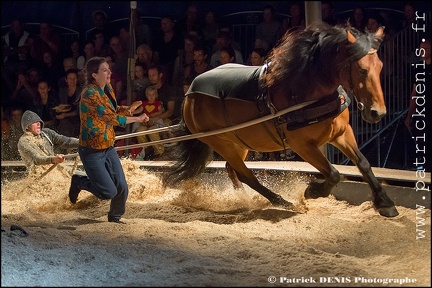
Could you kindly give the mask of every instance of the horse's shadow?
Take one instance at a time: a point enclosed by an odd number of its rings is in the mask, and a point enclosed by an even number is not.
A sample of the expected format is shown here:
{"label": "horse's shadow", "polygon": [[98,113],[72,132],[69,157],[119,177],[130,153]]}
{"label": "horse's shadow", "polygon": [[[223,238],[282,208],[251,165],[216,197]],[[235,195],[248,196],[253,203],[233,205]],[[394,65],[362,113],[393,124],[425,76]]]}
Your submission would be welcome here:
{"label": "horse's shadow", "polygon": [[245,223],[257,220],[263,220],[275,223],[293,217],[301,212],[298,212],[271,207],[263,209],[256,209],[252,210],[248,209],[239,209],[224,211],[213,211],[206,209],[200,209],[188,207],[184,207],[175,205],[159,204],[140,205],[131,203],[129,203],[128,211],[134,211],[124,216],[127,218],[146,218],[162,220],[170,222],[185,223],[195,221],[203,221],[218,224],[224,224]]}

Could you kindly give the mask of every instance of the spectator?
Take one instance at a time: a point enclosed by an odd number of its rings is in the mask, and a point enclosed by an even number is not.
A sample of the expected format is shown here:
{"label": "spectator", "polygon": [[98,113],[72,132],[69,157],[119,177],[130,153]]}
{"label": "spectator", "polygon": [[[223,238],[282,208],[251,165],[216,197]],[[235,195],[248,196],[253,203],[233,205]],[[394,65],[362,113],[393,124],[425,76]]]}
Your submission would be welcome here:
{"label": "spectator", "polygon": [[87,39],[87,41],[91,40],[93,39],[95,34],[102,32],[104,36],[104,41],[109,45],[109,41],[114,34],[115,36],[115,32],[111,28],[108,22],[108,17],[105,11],[101,10],[97,10],[92,13],[92,18],[94,25],[94,27]]}
{"label": "spectator", "polygon": [[220,50],[220,57],[219,55],[220,61],[220,65],[222,65],[230,63],[236,63],[235,52],[235,50],[231,47],[225,47]]}
{"label": "spectator", "polygon": [[146,44],[150,46],[154,45],[153,44],[153,36],[149,26],[143,22],[143,20],[138,14],[137,8],[132,11],[136,14],[134,18],[136,22],[135,23],[135,37],[136,45],[138,46],[142,44]]}
{"label": "spectator", "polygon": [[[154,86],[148,86],[145,90],[145,94],[146,100],[143,101],[141,106],[137,109],[136,109],[134,114],[139,114],[143,112],[150,117],[154,117],[158,116],[162,114],[164,110],[163,103],[157,99],[158,97],[157,88]],[[152,122],[152,126],[148,123],[134,123],[132,127],[132,132],[149,130],[159,128],[165,127],[166,126],[162,118]],[[152,146],[154,153],[152,156],[152,159],[156,159],[162,155],[165,152],[164,145],[160,144],[154,144]],[[161,140],[160,133],[156,133],[139,136],[140,138],[146,137],[149,141],[153,142]],[[141,152],[137,156],[136,160],[144,160],[145,154],[145,149],[143,148]],[[147,126],[147,129],[139,127],[144,125]]]}
{"label": "spectator", "polygon": [[[93,37],[92,41],[94,44],[94,54],[95,56],[104,57],[108,56],[111,51],[110,52],[110,48],[109,44],[107,44],[104,38],[104,34],[102,31],[98,30],[94,33],[93,32]],[[90,56],[89,60],[91,58]]]}
{"label": "spectator", "polygon": [[141,64],[143,67],[145,76],[147,76],[147,71],[149,67],[155,64],[153,58],[153,54],[154,56],[153,50],[150,45],[146,44],[142,44],[137,47],[137,58],[135,62],[137,64]]}
{"label": "spectator", "polygon": [[[126,83],[128,82],[124,82],[120,74],[117,70],[113,69],[115,65],[111,56],[104,57],[107,62],[111,70],[111,84],[117,96],[118,95],[123,95],[124,93],[123,91],[126,86]],[[124,101],[127,99],[123,98],[122,101]]]}
{"label": "spectator", "polygon": [[[119,36],[113,36],[110,41],[110,45],[112,53],[111,56],[113,61],[112,72],[119,75],[121,79],[122,83],[127,83],[128,67],[128,53],[124,50],[120,40]],[[116,94],[117,98],[119,102],[126,98],[126,89],[122,89],[121,94]]]}
{"label": "spectator", "polygon": [[75,59],[71,57],[68,57],[63,59],[63,74],[58,80],[58,84],[59,90],[63,87],[67,87],[66,79],[66,75],[67,71],[71,69],[76,69],[77,71],[77,64]]}
{"label": "spectator", "polygon": [[[126,53],[129,53],[130,45],[131,38],[130,33],[129,25],[125,25],[120,28],[118,36],[122,45],[123,49]],[[135,48],[134,46],[133,48]]]}
{"label": "spectator", "polygon": [[21,126],[21,119],[24,111],[21,106],[11,105],[13,106],[9,109],[10,113],[10,117],[6,117],[7,123],[2,124],[2,139],[1,138],[2,152],[1,159],[5,161],[17,161],[22,160],[18,151],[17,144],[19,139],[23,133]]}
{"label": "spectator", "polygon": [[52,55],[50,51],[46,51],[43,55],[43,61],[41,64],[40,69],[44,79],[49,83],[50,89],[54,90],[53,92],[57,93],[59,90],[58,82],[58,78],[63,72],[62,66]]}
{"label": "spectator", "polygon": [[30,62],[29,43],[30,33],[24,30],[23,23],[17,19],[11,21],[10,30],[2,39],[3,56],[2,67],[2,78],[11,94],[14,89],[14,85],[16,82],[18,73],[25,73],[30,67]]}
{"label": "spectator", "polygon": [[216,41],[216,52],[213,53],[210,59],[210,65],[214,68],[220,65],[220,61],[219,57],[220,53],[219,53],[222,48],[229,47],[233,47],[235,50],[236,59],[236,63],[241,64],[243,64],[243,58],[241,52],[234,48],[231,44],[231,36],[230,32],[224,31],[220,31],[218,34]]}
{"label": "spectator", "polygon": [[404,28],[410,26],[411,24],[416,22],[416,13],[417,9],[414,3],[412,2],[405,2],[403,5],[403,17],[401,25],[401,28]]}
{"label": "spectator", "polygon": [[366,11],[363,6],[356,6],[353,10],[349,20],[350,25],[356,29],[361,32],[365,32],[365,31],[367,24],[368,17]]}
{"label": "spectator", "polygon": [[305,15],[303,7],[305,5],[299,2],[291,2],[289,8],[289,17],[284,18],[281,24],[281,27],[280,34],[279,38],[283,37],[287,31],[294,27],[300,27],[304,28],[305,26]]}
{"label": "spectator", "polygon": [[[175,123],[179,121],[180,109],[178,105],[180,97],[177,97],[176,90],[170,84],[163,80],[164,79],[163,70],[159,66],[155,65],[148,69],[148,74],[151,85],[155,86],[158,91],[158,99],[163,103],[164,111],[162,114],[150,117],[148,125],[141,125],[137,128],[137,132],[147,131],[149,127],[155,126],[156,121],[162,119],[166,126],[170,126]],[[148,139],[145,134],[141,136],[137,136],[138,143],[147,143]],[[148,157],[155,157],[148,153],[147,152]],[[157,154],[156,150],[153,152]]]}
{"label": "spectator", "polygon": [[[203,46],[196,46],[193,51],[194,58],[194,62],[186,67],[184,70],[184,74],[183,79],[189,78],[193,79],[197,76],[203,73],[212,69],[213,68],[207,61],[207,59],[208,55],[205,47]],[[221,49],[225,49],[230,48],[232,49],[232,47],[225,47]]]}
{"label": "spectator", "polygon": [[29,103],[32,103],[34,98],[36,98],[37,92],[38,83],[42,78],[42,74],[40,70],[36,68],[31,68],[24,74],[20,73],[18,76],[16,87],[12,95],[11,100],[21,106],[25,109]]}
{"label": "spectator", "polygon": [[269,50],[273,48],[276,44],[279,39],[281,31],[281,26],[280,22],[276,19],[275,8],[271,5],[266,5],[263,9],[263,21],[256,26],[255,33],[255,39],[259,39],[268,45]]}
{"label": "spectator", "polygon": [[19,153],[27,168],[27,172],[30,174],[37,172],[36,165],[58,164],[64,162],[65,159],[63,154],[56,154],[55,150],[57,147],[68,148],[77,148],[79,143],[77,138],[66,137],[57,133],[53,130],[46,127],[44,122],[37,114],[32,111],[26,110],[23,115],[21,122],[22,135],[17,143]]}
{"label": "spectator", "polygon": [[367,22],[366,30],[371,33],[375,33],[378,29],[379,27],[384,26],[384,20],[379,13],[370,13],[370,15],[368,15]]}
{"label": "spectator", "polygon": [[60,134],[67,136],[74,137],[78,137],[79,133],[80,124],[78,103],[82,89],[78,84],[78,71],[74,69],[71,69],[66,72],[66,87],[62,87],[59,92],[59,103],[65,108],[58,112],[56,116],[55,116],[58,121],[58,125],[57,130]]}
{"label": "spectator", "polygon": [[189,34],[193,31],[195,33],[199,33],[198,37],[202,38],[201,31],[202,24],[200,20],[199,9],[197,5],[193,3],[188,5],[186,10],[185,13],[185,17],[179,21],[178,20],[178,25],[176,25],[177,29],[176,29],[179,34],[183,37],[188,34]]}
{"label": "spectator", "polygon": [[334,17],[334,7],[332,2],[330,1],[321,1],[321,11],[322,21],[327,23],[332,26],[335,26],[337,23],[336,19]]}
{"label": "spectator", "polygon": [[264,63],[267,53],[264,49],[260,48],[254,48],[251,53],[248,61],[248,65],[255,66],[262,66]]}
{"label": "spectator", "polygon": [[54,31],[51,23],[47,21],[41,21],[40,24],[40,33],[37,37],[29,39],[30,48],[30,52],[32,57],[35,61],[32,65],[36,65],[43,62],[43,56],[46,51],[50,52],[55,61],[61,59],[62,52],[61,50],[62,46],[62,42],[60,36]]}
{"label": "spectator", "polygon": [[160,64],[164,70],[164,74],[170,84],[172,79],[174,64],[176,58],[179,52],[183,47],[183,35],[179,32],[174,31],[174,19],[170,16],[164,16],[161,20],[161,34],[158,35],[155,40],[154,53],[154,62]]}
{"label": "spectator", "polygon": [[38,92],[37,96],[33,100],[32,105],[27,109],[34,112],[41,118],[44,123],[45,127],[50,128],[56,130],[56,121],[55,114],[53,108],[58,105],[58,99],[57,92],[51,89],[49,82],[45,80],[40,80],[38,84]]}
{"label": "spectator", "polygon": [[84,53],[81,48],[81,43],[79,39],[78,38],[74,38],[70,44],[69,47],[71,49],[66,52],[65,54],[68,59],[70,57],[75,59],[77,62],[80,56],[84,56]]}
{"label": "spectator", "polygon": [[[147,87],[151,85],[149,80],[145,73],[144,66],[140,63],[136,63],[135,66],[135,77],[132,82],[132,97],[131,102],[138,101],[144,101],[148,98],[146,98],[146,94],[145,92]],[[124,106],[128,103],[123,103]]]}
{"label": "spectator", "polygon": [[87,61],[93,57],[95,57],[95,46],[94,42],[90,40],[86,42],[83,48],[84,54],[78,57],[77,62],[77,68],[79,72],[84,71],[85,66]]}
{"label": "spectator", "polygon": [[211,10],[208,10],[205,15],[205,22],[203,26],[201,28],[201,33],[203,38],[203,42],[207,49],[207,51],[212,51],[213,48],[216,42],[216,38],[219,32],[219,25],[216,18],[215,12]]}
{"label": "spectator", "polygon": [[172,78],[172,84],[176,87],[180,87],[184,76],[184,71],[186,67],[194,62],[194,49],[198,43],[198,39],[195,35],[187,34],[184,38],[184,49],[180,51],[179,55],[176,58],[174,66],[174,70]]}

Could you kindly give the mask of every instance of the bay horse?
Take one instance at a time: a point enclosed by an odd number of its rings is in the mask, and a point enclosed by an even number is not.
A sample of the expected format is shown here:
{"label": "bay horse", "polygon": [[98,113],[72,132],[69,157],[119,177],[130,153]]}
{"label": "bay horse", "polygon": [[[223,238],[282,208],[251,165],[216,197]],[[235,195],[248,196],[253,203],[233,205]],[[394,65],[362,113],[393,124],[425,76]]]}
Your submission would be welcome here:
{"label": "bay horse", "polygon": [[375,124],[387,113],[380,80],[380,74],[383,64],[376,53],[384,36],[382,27],[375,33],[361,33],[348,25],[344,27],[330,26],[325,23],[318,23],[286,34],[270,52],[265,66],[249,66],[238,64],[225,64],[197,76],[193,81],[182,104],[182,120],[180,125],[185,135],[221,129],[249,121],[291,107],[293,111],[273,119],[236,130],[181,142],[176,147],[179,159],[163,177],[164,186],[177,184],[181,181],[199,175],[213,158],[214,151],[226,160],[226,169],[235,188],[243,188],[243,182],[269,200],[272,205],[292,209],[294,205],[261,184],[244,162],[249,150],[263,152],[280,151],[289,147],[321,173],[325,179],[311,181],[303,194],[306,199],[329,196],[333,187],[340,181],[340,174],[324,155],[319,147],[327,143],[334,145],[356,165],[371,189],[374,207],[382,216],[393,217],[398,215],[397,209],[373,173],[369,162],[359,150],[349,119],[349,109],[341,108],[348,101],[345,90],[354,98],[364,120]]}

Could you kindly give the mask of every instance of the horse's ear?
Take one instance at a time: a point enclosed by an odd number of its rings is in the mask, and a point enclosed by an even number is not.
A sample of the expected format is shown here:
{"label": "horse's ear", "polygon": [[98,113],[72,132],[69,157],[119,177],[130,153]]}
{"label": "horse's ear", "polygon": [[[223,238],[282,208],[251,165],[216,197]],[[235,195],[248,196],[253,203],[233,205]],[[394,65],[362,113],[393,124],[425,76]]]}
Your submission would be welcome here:
{"label": "horse's ear", "polygon": [[383,36],[384,34],[384,32],[385,26],[380,26],[375,33],[375,36]]}
{"label": "horse's ear", "polygon": [[352,34],[350,30],[347,30],[347,37],[349,42],[352,43],[356,42],[357,40],[357,38]]}

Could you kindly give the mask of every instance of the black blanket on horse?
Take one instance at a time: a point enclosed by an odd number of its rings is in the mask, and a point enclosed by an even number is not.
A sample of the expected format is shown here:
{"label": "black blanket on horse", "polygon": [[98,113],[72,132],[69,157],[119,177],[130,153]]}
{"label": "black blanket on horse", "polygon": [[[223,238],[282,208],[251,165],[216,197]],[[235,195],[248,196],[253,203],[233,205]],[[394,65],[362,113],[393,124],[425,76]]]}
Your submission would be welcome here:
{"label": "black blanket on horse", "polygon": [[265,66],[246,66],[246,65],[230,63],[228,64],[222,65],[197,76],[193,81],[186,95],[193,93],[199,93],[223,99],[229,98],[234,99],[238,99],[255,102],[257,97],[263,93],[259,86],[259,78]]}

